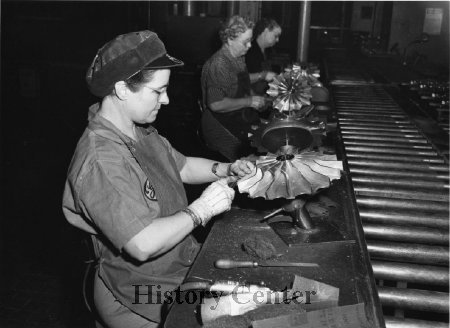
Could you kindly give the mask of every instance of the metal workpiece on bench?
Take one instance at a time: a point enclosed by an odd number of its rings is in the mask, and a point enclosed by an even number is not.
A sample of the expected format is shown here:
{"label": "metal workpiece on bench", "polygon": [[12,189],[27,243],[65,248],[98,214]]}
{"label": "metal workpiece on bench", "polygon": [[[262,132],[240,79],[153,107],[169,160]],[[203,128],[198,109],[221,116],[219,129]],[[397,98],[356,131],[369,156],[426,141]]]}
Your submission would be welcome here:
{"label": "metal workpiece on bench", "polygon": [[430,321],[414,319],[406,318],[402,318],[390,316],[385,316],[386,328],[448,328],[448,323],[435,321]]}

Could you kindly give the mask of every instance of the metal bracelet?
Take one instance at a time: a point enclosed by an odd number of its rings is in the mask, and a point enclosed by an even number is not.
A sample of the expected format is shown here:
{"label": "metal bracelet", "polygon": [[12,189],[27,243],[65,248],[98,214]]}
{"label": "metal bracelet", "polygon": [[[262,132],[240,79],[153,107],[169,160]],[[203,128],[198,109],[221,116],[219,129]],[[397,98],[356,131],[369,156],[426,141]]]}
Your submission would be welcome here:
{"label": "metal bracelet", "polygon": [[194,224],[194,228],[202,224],[202,220],[190,209],[188,207],[186,208],[181,210],[181,212],[183,212],[189,215],[191,218]]}

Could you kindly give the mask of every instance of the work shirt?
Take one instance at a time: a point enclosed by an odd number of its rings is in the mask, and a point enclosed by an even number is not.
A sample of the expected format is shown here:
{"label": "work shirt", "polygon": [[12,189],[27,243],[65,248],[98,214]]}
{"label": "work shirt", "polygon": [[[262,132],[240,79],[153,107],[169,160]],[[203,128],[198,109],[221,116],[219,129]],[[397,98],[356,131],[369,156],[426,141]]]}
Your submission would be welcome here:
{"label": "work shirt", "polygon": [[[137,234],[152,223],[154,219],[171,215],[187,206],[187,200],[179,172],[186,163],[186,158],[172,147],[168,141],[157,133],[153,127],[137,128],[139,140],[135,141],[125,135],[110,122],[99,115],[94,114],[91,118],[87,128],[79,141],[69,169],[63,199],[63,211],[68,221],[73,225],[94,235],[100,251],[98,274],[118,300],[133,311],[153,321],[160,322],[162,304],[147,304],[147,295],[137,300],[135,296],[136,285],[140,285],[139,293],[144,293],[149,289],[144,285],[152,285],[154,293],[174,290],[182,281],[199,248],[194,238],[190,235],[168,252],[156,258],[143,262],[136,261],[123,251],[123,247]],[[94,112],[99,107],[95,105]]]}
{"label": "work shirt", "polygon": [[[252,46],[248,51],[245,56],[245,60],[247,68],[249,73],[259,73],[265,71],[270,71],[271,69],[270,65],[266,61],[266,54],[261,50],[255,38],[252,42]],[[263,80],[259,80],[251,84],[251,88],[255,94],[263,96],[265,95],[268,88],[268,83]]]}
{"label": "work shirt", "polygon": [[[203,101],[207,108],[211,105],[209,104],[223,100],[225,98],[241,98],[251,96],[250,79],[246,66],[244,57],[233,57],[228,48],[224,45],[203,65],[202,72],[201,81],[203,97]],[[241,140],[246,141],[248,137],[248,133],[251,132],[251,124],[259,124],[259,117],[257,111],[249,107],[245,107],[241,109],[226,113],[222,113],[212,112],[215,118],[233,134]]]}

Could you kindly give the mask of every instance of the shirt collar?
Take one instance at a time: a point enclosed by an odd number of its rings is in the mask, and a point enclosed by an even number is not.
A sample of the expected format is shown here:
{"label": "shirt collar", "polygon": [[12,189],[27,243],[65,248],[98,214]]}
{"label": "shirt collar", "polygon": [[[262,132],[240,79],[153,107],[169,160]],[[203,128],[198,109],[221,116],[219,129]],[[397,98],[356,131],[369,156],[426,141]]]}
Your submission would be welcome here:
{"label": "shirt collar", "polygon": [[[115,142],[120,143],[132,144],[137,142],[123,133],[110,121],[98,114],[98,112],[101,104],[97,103],[89,106],[89,112],[88,117],[89,123],[88,128],[95,133],[100,136],[106,138]],[[151,133],[157,131],[154,127],[150,125],[146,127],[137,127],[137,132],[140,138]]]}

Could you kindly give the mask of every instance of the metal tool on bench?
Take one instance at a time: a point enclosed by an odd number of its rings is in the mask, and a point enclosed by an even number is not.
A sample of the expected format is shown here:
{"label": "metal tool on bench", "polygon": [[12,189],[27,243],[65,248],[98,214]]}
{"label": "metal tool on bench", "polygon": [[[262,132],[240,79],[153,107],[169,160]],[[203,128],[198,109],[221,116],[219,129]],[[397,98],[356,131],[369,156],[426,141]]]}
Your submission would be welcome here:
{"label": "metal tool on bench", "polygon": [[221,269],[244,268],[269,267],[316,267],[320,266],[316,263],[294,262],[290,262],[268,261],[261,262],[251,261],[238,261],[227,259],[219,259],[214,262],[214,266]]}

